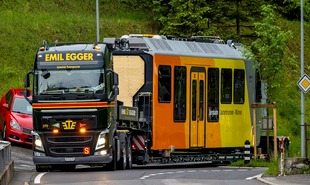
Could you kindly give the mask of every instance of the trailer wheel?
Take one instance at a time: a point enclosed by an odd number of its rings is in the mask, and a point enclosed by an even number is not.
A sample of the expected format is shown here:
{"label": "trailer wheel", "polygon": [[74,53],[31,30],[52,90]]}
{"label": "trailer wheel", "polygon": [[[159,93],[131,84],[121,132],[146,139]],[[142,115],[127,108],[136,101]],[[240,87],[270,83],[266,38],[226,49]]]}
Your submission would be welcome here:
{"label": "trailer wheel", "polygon": [[127,156],[127,163],[126,167],[127,169],[131,169],[132,167],[132,153],[131,142],[129,138],[126,140],[126,146],[127,154],[126,158]]}

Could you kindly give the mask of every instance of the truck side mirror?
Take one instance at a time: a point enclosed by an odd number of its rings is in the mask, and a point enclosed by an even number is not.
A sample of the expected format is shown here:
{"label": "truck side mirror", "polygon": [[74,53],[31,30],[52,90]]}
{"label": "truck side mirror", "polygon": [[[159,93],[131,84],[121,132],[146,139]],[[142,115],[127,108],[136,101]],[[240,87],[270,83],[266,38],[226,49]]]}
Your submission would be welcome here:
{"label": "truck side mirror", "polygon": [[113,73],[113,84],[114,86],[118,86],[119,85],[119,81],[118,74],[114,72]]}
{"label": "truck side mirror", "polygon": [[108,74],[110,78],[111,91],[109,95],[108,94],[108,99],[109,101],[113,101],[119,93],[119,89],[118,87],[119,83],[118,78],[118,74],[111,70],[110,71],[109,69]]}
{"label": "truck side mirror", "polygon": [[31,104],[32,104],[32,100],[31,100],[28,98],[31,94],[29,89],[28,89],[30,86],[30,75],[33,75],[33,70],[29,71],[26,75],[24,79],[24,96],[27,101]]}

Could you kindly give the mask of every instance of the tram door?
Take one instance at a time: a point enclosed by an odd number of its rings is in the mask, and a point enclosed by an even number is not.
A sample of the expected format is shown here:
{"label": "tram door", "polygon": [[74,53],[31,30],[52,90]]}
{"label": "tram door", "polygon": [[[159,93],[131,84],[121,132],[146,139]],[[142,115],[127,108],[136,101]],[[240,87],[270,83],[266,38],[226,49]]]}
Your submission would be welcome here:
{"label": "tram door", "polygon": [[191,103],[190,110],[191,108],[190,129],[190,138],[189,136],[190,142],[190,147],[204,147],[205,143],[205,111],[206,113],[205,106],[205,79],[206,73],[204,68],[193,67],[191,70],[191,84],[190,82],[191,87],[190,96]]}

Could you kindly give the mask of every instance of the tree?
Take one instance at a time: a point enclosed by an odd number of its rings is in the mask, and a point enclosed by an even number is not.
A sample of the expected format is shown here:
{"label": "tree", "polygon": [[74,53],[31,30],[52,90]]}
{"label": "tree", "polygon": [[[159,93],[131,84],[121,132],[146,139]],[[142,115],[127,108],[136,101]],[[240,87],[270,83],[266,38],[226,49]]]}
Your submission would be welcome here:
{"label": "tree", "polygon": [[155,13],[155,21],[159,22],[161,26],[161,30],[160,33],[166,35],[170,35],[182,37],[189,37],[195,35],[209,35],[211,31],[207,29],[208,19],[206,15],[210,9],[204,0],[153,0],[153,10]]}
{"label": "tree", "polygon": [[275,95],[276,90],[280,87],[281,83],[280,76],[279,76],[286,65],[290,65],[297,62],[294,60],[294,56],[288,57],[290,58],[285,58],[287,50],[287,44],[292,35],[292,31],[284,31],[276,24],[278,19],[276,16],[272,6],[270,5],[261,5],[263,18],[262,22],[254,23],[255,28],[255,32],[258,38],[249,46],[251,47],[246,47],[245,52],[244,52],[247,57],[252,59],[257,62],[257,66],[261,76],[261,80],[267,84],[266,90],[267,96],[269,100],[273,100]]}
{"label": "tree", "polygon": [[[231,39],[237,39],[243,36],[252,36],[252,24],[256,18],[259,19],[259,7],[265,2],[262,0],[152,0],[153,4],[152,9],[154,13],[154,19],[160,26],[160,34],[186,37],[194,35],[224,35]],[[242,26],[246,29],[241,30]],[[244,31],[244,33],[240,32]]]}
{"label": "tree", "polygon": [[251,26],[255,19],[259,19],[259,14],[260,12],[259,7],[265,3],[261,0],[224,0],[226,1],[220,0],[207,0],[208,3],[211,8],[211,10],[209,14],[208,13],[208,18],[212,21],[209,21],[217,25],[217,27],[235,27],[236,31],[234,34],[237,38],[241,36],[242,35],[249,35],[249,33],[240,33],[242,32],[241,28],[244,26]]}
{"label": "tree", "polygon": [[[286,0],[282,1],[276,0],[268,0],[271,5],[272,2],[276,8],[276,9],[281,15],[289,20],[300,20],[300,0]],[[305,21],[309,21],[310,15],[310,4],[309,0],[303,0],[304,17]]]}

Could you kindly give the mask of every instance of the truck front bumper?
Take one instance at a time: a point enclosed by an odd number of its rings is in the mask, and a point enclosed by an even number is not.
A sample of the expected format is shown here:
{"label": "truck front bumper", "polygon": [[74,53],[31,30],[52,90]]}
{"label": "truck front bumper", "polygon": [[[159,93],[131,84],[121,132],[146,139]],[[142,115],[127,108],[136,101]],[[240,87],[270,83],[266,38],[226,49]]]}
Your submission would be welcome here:
{"label": "truck front bumper", "polygon": [[96,165],[107,164],[111,162],[112,160],[112,155],[108,154],[107,154],[103,156],[99,155],[98,156],[93,155],[81,157],[60,157],[40,156],[33,156],[33,161],[35,165],[47,165],[62,164],[60,165],[68,164],[72,164],[79,165],[77,164],[88,165]]}

